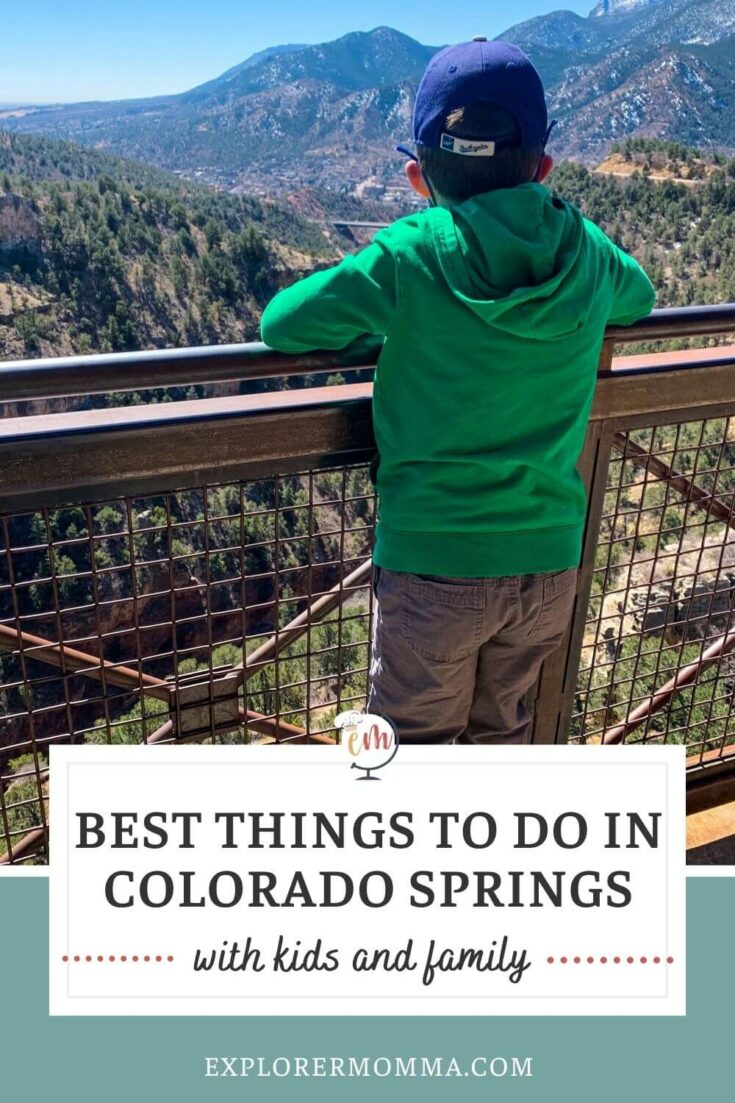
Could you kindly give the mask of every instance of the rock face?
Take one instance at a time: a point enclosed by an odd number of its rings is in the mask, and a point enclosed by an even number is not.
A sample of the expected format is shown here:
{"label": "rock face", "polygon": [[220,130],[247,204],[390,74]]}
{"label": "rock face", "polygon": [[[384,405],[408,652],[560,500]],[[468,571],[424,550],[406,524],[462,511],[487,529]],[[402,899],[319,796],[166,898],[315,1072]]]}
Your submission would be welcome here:
{"label": "rock face", "polygon": [[40,240],[40,223],[37,215],[30,203],[21,197],[12,193],[0,193],[0,248],[11,248],[15,246],[36,243]]}
{"label": "rock face", "polygon": [[37,266],[41,256],[41,230],[39,217],[30,203],[17,194],[0,192],[0,262],[8,266],[18,264],[22,269],[31,270]]}
{"label": "rock face", "polygon": [[617,645],[622,638],[637,634],[661,636],[664,644],[701,640],[720,635],[731,628],[730,620],[735,601],[735,572],[729,571],[712,580],[668,580],[649,587],[632,587],[625,595],[611,594],[603,599],[600,639],[604,644],[608,661],[614,658]]}

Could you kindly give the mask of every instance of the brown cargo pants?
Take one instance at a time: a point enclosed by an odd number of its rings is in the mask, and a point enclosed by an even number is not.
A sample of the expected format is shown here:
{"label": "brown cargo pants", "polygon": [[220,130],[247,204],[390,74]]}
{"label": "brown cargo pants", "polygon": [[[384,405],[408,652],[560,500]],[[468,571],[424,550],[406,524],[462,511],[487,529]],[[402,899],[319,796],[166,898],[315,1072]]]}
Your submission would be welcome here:
{"label": "brown cargo pants", "polygon": [[375,567],[375,608],[368,711],[388,718],[403,742],[522,744],[530,741],[532,718],[524,698],[536,682],[544,659],[558,647],[568,626],[574,602],[577,568],[542,574],[481,579],[461,579],[403,573]]}

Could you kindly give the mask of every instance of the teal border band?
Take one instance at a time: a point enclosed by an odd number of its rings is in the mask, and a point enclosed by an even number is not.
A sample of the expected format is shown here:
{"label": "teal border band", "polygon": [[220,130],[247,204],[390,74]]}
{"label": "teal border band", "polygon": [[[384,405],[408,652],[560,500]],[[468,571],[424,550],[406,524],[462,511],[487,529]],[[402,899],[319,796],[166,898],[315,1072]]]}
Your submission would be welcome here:
{"label": "teal border band", "polygon": [[[449,1018],[185,1018],[49,1018],[48,1013],[48,881],[44,878],[0,877],[0,1097],[8,1103],[71,1099],[78,1103],[143,1103],[167,1099],[182,1103],[238,1100],[360,1103],[364,1100],[438,1101],[513,1100],[546,1103],[644,1103],[658,1099],[673,1103],[727,1096],[734,1082],[732,1025],[735,990],[735,878],[688,879],[688,1015],[684,1018],[469,1017]],[[247,1055],[276,1056],[454,1056],[461,1062],[478,1055],[533,1057],[534,1078],[474,1079],[203,1079],[204,1055]]]}

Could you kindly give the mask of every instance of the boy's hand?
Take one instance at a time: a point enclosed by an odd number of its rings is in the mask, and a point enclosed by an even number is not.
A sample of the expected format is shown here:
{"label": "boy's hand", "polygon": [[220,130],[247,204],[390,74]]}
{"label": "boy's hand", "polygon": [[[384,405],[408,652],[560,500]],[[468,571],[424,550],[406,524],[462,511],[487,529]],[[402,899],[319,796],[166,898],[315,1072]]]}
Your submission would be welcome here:
{"label": "boy's hand", "polygon": [[378,358],[384,342],[384,338],[367,333],[360,336],[345,348],[343,360],[344,366],[353,368],[373,366]]}

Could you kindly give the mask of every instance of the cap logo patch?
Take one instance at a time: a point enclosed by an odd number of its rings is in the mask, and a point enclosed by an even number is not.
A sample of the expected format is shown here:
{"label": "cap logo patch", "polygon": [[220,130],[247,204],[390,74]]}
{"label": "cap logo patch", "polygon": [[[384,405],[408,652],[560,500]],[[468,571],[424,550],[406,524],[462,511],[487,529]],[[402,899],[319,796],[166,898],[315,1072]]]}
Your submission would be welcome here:
{"label": "cap logo patch", "polygon": [[495,155],[495,141],[471,141],[453,136],[447,133],[442,133],[440,144],[440,148],[447,151],[467,156],[482,156],[486,157]]}

